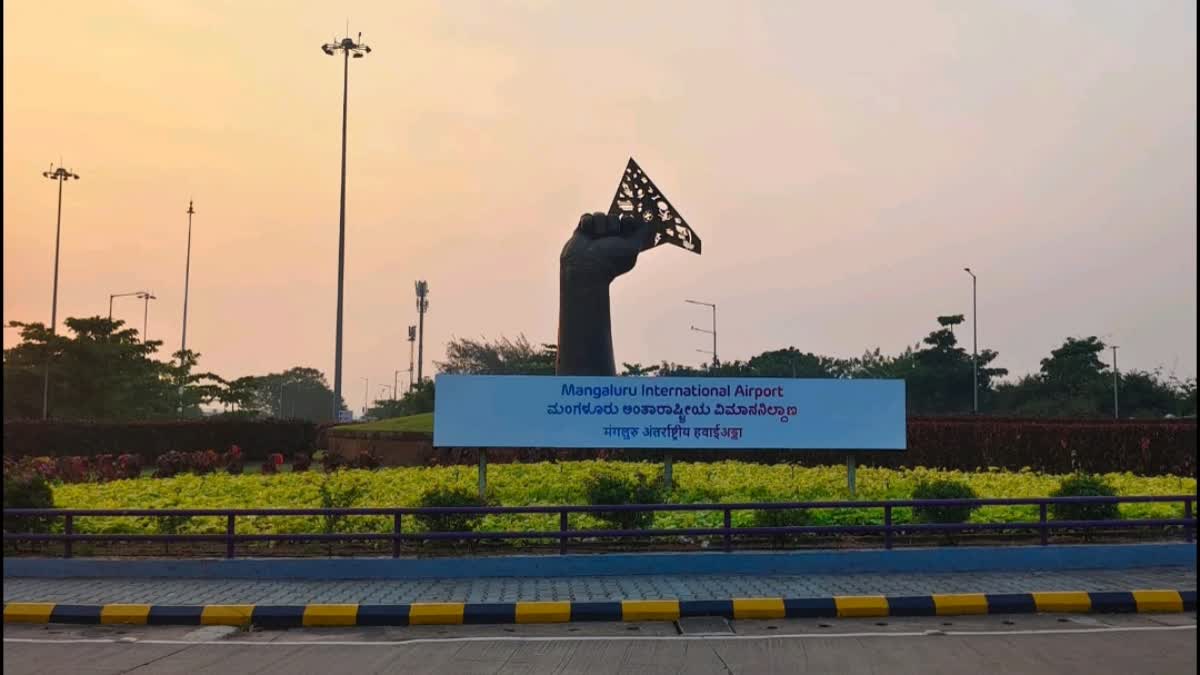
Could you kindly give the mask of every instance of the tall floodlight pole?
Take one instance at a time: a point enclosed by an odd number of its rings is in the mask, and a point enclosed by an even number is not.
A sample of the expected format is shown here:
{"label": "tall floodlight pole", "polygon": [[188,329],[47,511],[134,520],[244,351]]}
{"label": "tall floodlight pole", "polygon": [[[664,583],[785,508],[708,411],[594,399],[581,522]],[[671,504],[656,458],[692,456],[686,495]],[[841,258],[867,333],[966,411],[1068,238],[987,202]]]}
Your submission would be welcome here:
{"label": "tall floodlight pole", "polygon": [[414,362],[414,347],[416,339],[417,326],[408,326],[408,340],[410,344],[410,361],[409,374],[409,390],[411,391],[413,386]]}
{"label": "tall floodlight pole", "polygon": [[[192,217],[194,213],[193,202],[189,199],[189,207],[187,211],[188,219],[187,244],[185,263],[185,283],[183,305],[183,313],[181,339],[181,356],[180,365],[183,366],[183,355],[186,351],[187,322],[190,274],[190,250],[192,226]],[[179,413],[182,417],[184,410],[184,382],[181,380],[178,391],[179,401]],[[282,416],[282,401],[281,403],[281,418]]]}
{"label": "tall floodlight pole", "polygon": [[148,305],[150,300],[158,299],[149,292],[145,292],[138,296],[144,300],[145,307],[144,310],[144,326],[142,336],[143,343],[148,342]]}
{"label": "tall floodlight pole", "polygon": [[1114,407],[1114,419],[1119,419],[1119,373],[1117,363],[1117,345],[1112,345],[1113,359],[1113,385]]}
{"label": "tall floodlight pole", "polygon": [[977,327],[977,278],[970,268],[963,268],[972,277],[972,309],[973,331],[973,412],[977,415],[979,412],[978,392],[979,394],[978,377]]}
{"label": "tall floodlight pole", "polygon": [[394,381],[391,389],[392,395],[392,400],[395,401],[397,396],[398,378],[399,369],[394,370]]}
{"label": "tall floodlight pole", "polygon": [[692,300],[685,300],[687,303],[710,307],[712,311],[712,329],[708,330],[702,329],[691,325],[691,330],[698,332],[711,334],[713,343],[711,354],[713,358],[713,367],[719,366],[719,360],[717,354],[717,339],[716,316],[716,304]]}
{"label": "tall floodlight pole", "polygon": [[[56,170],[52,163],[51,170],[42,173],[44,177],[58,182],[58,190],[54,268],[52,299],[52,314],[50,326],[51,335],[56,335],[57,313],[57,299],[59,260],[61,233],[62,187],[65,181],[73,179],[80,179],[78,175],[60,166]],[[43,420],[48,419],[48,397],[50,370],[51,350],[48,350],[44,373],[43,400]]]}
{"label": "tall floodlight pole", "polygon": [[348,99],[348,62],[351,57],[360,58],[371,51],[369,46],[346,37],[340,41],[322,45],[323,52],[332,56],[338,50],[343,51],[344,65],[341,166],[339,222],[338,270],[334,381],[334,419],[336,422],[340,409],[342,374],[343,299],[344,283],[346,164],[347,115]]}
{"label": "tall floodlight pole", "polygon": [[415,283],[417,310],[419,314],[418,330],[417,363],[417,382],[423,381],[423,329],[424,317],[429,305],[428,298],[428,285],[426,281],[420,280]]}

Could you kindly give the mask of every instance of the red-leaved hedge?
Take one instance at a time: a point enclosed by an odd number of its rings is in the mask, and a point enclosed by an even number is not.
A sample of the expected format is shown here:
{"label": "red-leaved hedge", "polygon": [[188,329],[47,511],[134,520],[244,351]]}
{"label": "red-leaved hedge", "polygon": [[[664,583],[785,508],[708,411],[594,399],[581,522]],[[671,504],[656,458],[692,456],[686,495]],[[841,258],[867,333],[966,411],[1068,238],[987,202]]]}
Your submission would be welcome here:
{"label": "red-leaved hedge", "polygon": [[185,421],[147,422],[5,421],[3,425],[3,456],[94,456],[104,454],[133,454],[141,456],[148,464],[153,464],[156,458],[169,452],[197,452],[215,448],[226,449],[235,445],[240,447],[244,461],[262,461],[271,453],[282,453],[289,456],[298,452],[311,453],[317,440],[318,424],[297,420],[191,420]]}

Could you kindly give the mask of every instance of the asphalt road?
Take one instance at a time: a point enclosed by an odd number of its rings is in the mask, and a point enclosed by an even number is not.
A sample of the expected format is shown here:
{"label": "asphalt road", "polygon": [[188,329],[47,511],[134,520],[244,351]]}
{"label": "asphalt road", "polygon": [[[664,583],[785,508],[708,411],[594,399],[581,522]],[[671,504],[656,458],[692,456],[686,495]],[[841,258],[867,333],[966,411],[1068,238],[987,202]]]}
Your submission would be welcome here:
{"label": "asphalt road", "polygon": [[250,633],[216,627],[4,626],[3,670],[7,674],[56,673],[217,673],[224,675],[239,673],[354,673],[641,673],[921,673],[1019,673],[1029,675],[1055,673],[1196,673],[1196,614],[1132,615],[929,617],[907,619],[732,621],[712,619],[632,624],[584,623],[535,626],[422,626],[402,628],[301,629]]}

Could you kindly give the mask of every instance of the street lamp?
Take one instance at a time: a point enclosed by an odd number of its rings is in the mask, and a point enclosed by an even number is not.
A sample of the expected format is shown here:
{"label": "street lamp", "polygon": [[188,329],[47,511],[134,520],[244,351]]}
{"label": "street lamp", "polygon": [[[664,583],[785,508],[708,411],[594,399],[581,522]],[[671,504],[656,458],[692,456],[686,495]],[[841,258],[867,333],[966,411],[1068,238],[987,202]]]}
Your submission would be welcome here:
{"label": "street lamp", "polygon": [[140,298],[146,291],[138,291],[136,292],[114,294],[110,294],[110,298],[108,318],[111,322],[113,313],[113,299],[120,297],[125,297],[136,296]]}
{"label": "street lamp", "polygon": [[414,361],[414,347],[416,339],[417,326],[408,326],[408,340],[410,344],[410,356],[409,379],[409,389],[411,392],[413,385]]}
{"label": "street lamp", "polygon": [[340,41],[322,45],[322,52],[331,56],[340,49],[344,56],[344,70],[340,193],[339,220],[338,277],[335,350],[334,395],[334,420],[338,418],[341,396],[344,274],[345,230],[346,156],[348,87],[348,62],[351,56],[358,58],[371,51],[370,47],[347,37]]}
{"label": "street lamp", "polygon": [[158,299],[155,296],[148,292],[142,292],[137,296],[145,301],[144,316],[144,326],[142,336],[142,341],[144,345],[148,340],[148,305],[150,300]]}
{"label": "street lamp", "polygon": [[972,310],[973,332],[973,412],[978,415],[979,409],[978,394],[979,390],[978,383],[978,364],[977,341],[977,278],[970,268],[962,268],[972,277]]}
{"label": "street lamp", "polygon": [[187,320],[190,274],[190,250],[192,226],[192,217],[194,213],[193,204],[192,200],[189,200],[189,207],[187,211],[188,219],[187,247],[185,267],[185,283],[183,307],[183,316],[181,346],[181,352],[186,351],[186,342]]}
{"label": "street lamp", "polygon": [[1113,359],[1113,385],[1114,407],[1114,419],[1119,419],[1119,397],[1118,393],[1119,387],[1119,373],[1117,363],[1117,345],[1112,345]]}
{"label": "street lamp", "polygon": [[[194,213],[193,202],[189,199],[189,207],[187,211],[188,221],[187,243],[185,269],[185,281],[180,358],[181,370],[184,363],[184,354],[186,350],[186,340],[190,269],[190,251],[192,224],[192,217]],[[184,383],[181,379],[178,392],[179,400],[179,413],[182,418],[184,409],[183,397],[184,391]],[[282,419],[282,401],[280,407],[280,416]]]}
{"label": "street lamp", "polygon": [[[50,170],[42,173],[45,178],[57,181],[58,185],[58,190],[55,255],[52,300],[52,314],[50,326],[51,335],[56,335],[58,275],[61,231],[62,196],[62,185],[68,180],[81,178],[77,175],[61,166],[56,169],[52,164]],[[48,397],[51,351],[48,349],[44,375],[43,398],[43,420],[48,419]]]}
{"label": "street lamp", "polygon": [[716,367],[720,364],[717,355],[716,309],[716,304],[698,301],[688,299],[684,301],[688,303],[710,307],[712,311],[712,329],[708,330],[702,329],[695,326],[691,326],[691,330],[698,332],[707,333],[712,335],[713,347],[711,352],[707,352],[703,350],[697,350],[706,353],[711,353],[713,359],[713,366]]}

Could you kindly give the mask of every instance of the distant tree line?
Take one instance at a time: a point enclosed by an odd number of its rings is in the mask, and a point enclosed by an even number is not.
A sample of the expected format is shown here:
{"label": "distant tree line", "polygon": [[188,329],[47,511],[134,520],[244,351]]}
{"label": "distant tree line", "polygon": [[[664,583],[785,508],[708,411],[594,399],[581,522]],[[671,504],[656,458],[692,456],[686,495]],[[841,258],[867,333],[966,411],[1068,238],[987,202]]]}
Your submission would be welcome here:
{"label": "distant tree line", "polygon": [[[696,367],[667,362],[646,366],[640,363],[623,363],[623,376],[647,376],[823,378],[881,378],[906,380],[908,412],[913,415],[955,415],[972,413],[973,360],[970,352],[959,345],[954,328],[964,323],[963,315],[937,316],[938,326],[919,343],[895,355],[884,354],[877,348],[852,358],[821,356],[791,347],[763,352],[745,361],[738,360]],[[1113,417],[1113,380],[1111,367],[1100,359],[1107,346],[1097,337],[1069,338],[1040,362],[1040,372],[1007,381],[1008,370],[993,365],[1000,355],[989,348],[979,351],[978,368],[980,411],[985,414],[1030,417]],[[556,352],[554,344],[533,345],[522,335],[516,339],[452,339],[447,347],[447,359],[436,364],[443,373],[516,375],[553,375]],[[1195,416],[1197,407],[1196,378],[1183,380],[1154,371],[1130,370],[1119,374],[1119,413],[1122,418],[1176,417]]]}
{"label": "distant tree line", "polygon": [[[198,369],[200,353],[176,351],[167,362],[155,358],[162,341],[141,341],[136,331],[117,319],[67,318],[65,334],[51,334],[45,324],[12,322],[20,331],[21,342],[3,353],[3,413],[5,419],[40,419],[46,362],[51,361],[49,400],[53,419],[112,421],[195,418],[214,407],[224,416],[289,418],[331,422],[334,396],[321,370],[298,366],[285,371],[227,379]],[[905,380],[910,415],[958,415],[972,412],[972,355],[958,344],[954,329],[963,323],[963,315],[937,316],[938,327],[920,342],[892,356],[877,348],[852,358],[825,357],[790,347],[763,352],[747,360],[695,367],[666,362],[655,365],[623,363],[623,376],[832,378],[885,378]],[[979,353],[979,396],[981,413],[1033,417],[1111,417],[1113,413],[1113,380],[1110,366],[1102,361],[1106,343],[1094,337],[1068,339],[1041,361],[1038,373],[1007,380],[1008,370],[994,366],[999,354],[986,348]],[[443,374],[554,375],[557,348],[552,344],[533,344],[521,335],[515,339],[451,339],[446,348],[446,360],[434,363]],[[1154,371],[1131,370],[1119,374],[1120,417],[1143,418],[1196,415],[1196,381]],[[433,411],[435,394],[434,382],[426,379],[395,399],[375,400],[366,416],[385,418]]]}
{"label": "distant tree line", "polygon": [[43,323],[10,323],[20,329],[21,343],[3,352],[3,412],[5,420],[41,418],[46,363],[50,362],[49,407],[53,419],[117,421],[201,418],[204,407],[216,407],[221,415],[236,417],[269,417],[330,421],[333,417],[333,394],[320,371],[310,368],[293,368],[283,372],[227,380],[214,373],[197,371],[200,354],[192,351],[176,352],[168,362],[154,358],[163,342],[140,340],[137,329],[126,328],[123,321],[94,317],[65,319],[66,334],[52,334]]}

